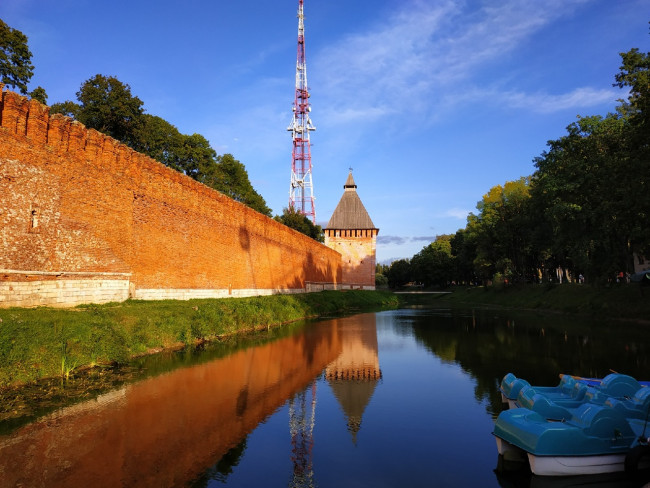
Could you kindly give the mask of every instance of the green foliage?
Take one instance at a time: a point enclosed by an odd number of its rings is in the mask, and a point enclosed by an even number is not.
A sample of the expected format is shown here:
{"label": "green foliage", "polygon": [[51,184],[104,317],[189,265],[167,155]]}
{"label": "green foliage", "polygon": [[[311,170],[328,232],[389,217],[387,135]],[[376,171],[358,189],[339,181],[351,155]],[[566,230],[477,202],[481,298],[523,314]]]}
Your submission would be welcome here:
{"label": "green foliage", "polygon": [[[181,134],[176,127],[160,117],[147,114],[142,114],[139,126],[134,149],[145,154],[169,167],[184,173],[187,165],[184,152],[184,147],[185,139],[189,137]],[[208,157],[213,157],[211,152]]]}
{"label": "green foliage", "polygon": [[144,113],[142,100],[132,95],[130,87],[116,78],[98,74],[83,83],[76,95],[79,103],[68,101],[52,104],[50,113],[58,113],[72,117],[89,127],[106,134],[126,144],[132,148],[242,203],[267,216],[271,217],[271,210],[261,195],[253,188],[244,165],[229,154],[219,156],[205,137],[199,134],[184,135],[173,125],[160,117]]}
{"label": "green foliage", "polygon": [[142,107],[143,103],[138,97],[133,96],[129,85],[122,82],[115,77],[98,74],[83,83],[76,95],[81,107],[75,117],[89,128],[93,128],[133,147],[137,142],[137,137],[142,116],[144,112]]}
{"label": "green foliage", "polygon": [[388,286],[388,280],[387,276],[382,273],[376,273],[375,276],[375,284],[376,288],[384,288]]}
{"label": "green foliage", "polygon": [[397,297],[387,292],[354,290],[343,292],[330,291],[297,295],[181,301],[129,301],[118,304],[80,306],[74,309],[0,309],[0,387],[49,377],[74,375],[79,369],[91,366],[125,363],[136,356],[163,349],[195,344],[200,341],[219,339],[235,334],[264,330],[308,317],[346,313],[356,311],[398,306]]}
{"label": "green foliage", "polygon": [[275,216],[274,219],[279,222],[320,242],[324,242],[324,234],[320,225],[314,225],[308,217],[292,207],[283,209],[283,214],[279,216]]}
{"label": "green foliage", "polygon": [[608,283],[619,272],[633,272],[633,254],[650,255],[650,141],[650,54],[633,49],[621,55],[623,61],[614,86],[630,89],[630,95],[612,115],[580,117],[566,128],[566,135],[548,142],[548,150],[534,160],[536,169],[533,175],[492,187],[477,204],[477,213],[468,215],[467,226],[449,239],[450,252],[430,245],[414,256],[407,274],[406,263],[394,263],[393,279],[388,275],[391,286],[403,285],[406,275],[431,287],[451,281],[458,283],[490,282],[507,284],[557,280],[560,271],[563,280],[575,280],[581,273],[589,283]]}
{"label": "green foliage", "polygon": [[[464,287],[455,289],[452,293],[446,295],[430,296],[428,303],[432,301],[463,307],[491,306],[511,309],[538,310],[580,314],[620,319],[639,320],[645,321],[650,314],[650,303],[648,295],[635,286],[622,286],[596,287],[573,284],[559,285],[552,283],[541,285],[527,285],[500,287]],[[401,297],[409,303],[417,297]],[[419,297],[420,303],[428,301],[426,297]]]}
{"label": "green foliage", "polygon": [[213,187],[236,201],[243,203],[257,211],[267,216],[271,216],[271,209],[267,206],[265,201],[260,194],[256,192],[249,180],[248,174],[243,164],[237,160],[230,154],[226,154],[216,158],[220,174],[219,180]]}
{"label": "green foliage", "polygon": [[638,48],[634,48],[625,53],[620,53],[622,60],[622,64],[619,72],[615,77],[616,83],[613,85],[622,88],[629,87],[630,93],[628,100],[628,105],[631,111],[634,115],[635,123],[647,125],[650,114],[650,53],[643,53],[639,52]]}
{"label": "green foliage", "polygon": [[0,19],[0,82],[16,88],[23,94],[27,94],[27,86],[33,74],[34,67],[31,63],[32,54],[29,49],[27,37],[20,31],[10,27]]}
{"label": "green foliage", "polygon": [[46,91],[43,87],[39,86],[33,90],[29,93],[30,98],[31,98],[39,102],[44,105],[47,105],[47,99],[48,97]]}
{"label": "green foliage", "polygon": [[435,241],[422,249],[418,254],[414,255],[410,262],[411,272],[412,278],[426,287],[436,286],[443,288],[448,286],[453,279],[453,260],[451,254],[451,240],[452,236],[447,235],[437,236]]}
{"label": "green foliage", "polygon": [[50,114],[59,114],[74,118],[76,119],[78,113],[81,108],[79,104],[71,101],[66,101],[64,102],[55,103],[50,106]]}
{"label": "green foliage", "polygon": [[390,288],[394,289],[405,285],[413,280],[412,275],[410,261],[406,259],[401,259],[392,262],[387,275],[388,284]]}

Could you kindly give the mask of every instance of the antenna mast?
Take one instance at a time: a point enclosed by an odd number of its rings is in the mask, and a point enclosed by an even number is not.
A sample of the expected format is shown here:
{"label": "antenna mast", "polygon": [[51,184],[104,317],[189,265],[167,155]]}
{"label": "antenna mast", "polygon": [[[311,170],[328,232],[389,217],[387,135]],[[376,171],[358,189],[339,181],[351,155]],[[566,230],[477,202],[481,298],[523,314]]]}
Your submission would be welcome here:
{"label": "antenna mast", "polygon": [[292,167],[289,202],[289,206],[304,215],[309,217],[315,225],[316,220],[312,179],[310,132],[315,130],[310,118],[311,107],[308,100],[310,96],[308,90],[305,57],[304,28],[303,0],[299,0],[298,13],[298,33],[295,96],[293,107],[293,119],[287,130],[292,132],[293,145],[292,156]]}

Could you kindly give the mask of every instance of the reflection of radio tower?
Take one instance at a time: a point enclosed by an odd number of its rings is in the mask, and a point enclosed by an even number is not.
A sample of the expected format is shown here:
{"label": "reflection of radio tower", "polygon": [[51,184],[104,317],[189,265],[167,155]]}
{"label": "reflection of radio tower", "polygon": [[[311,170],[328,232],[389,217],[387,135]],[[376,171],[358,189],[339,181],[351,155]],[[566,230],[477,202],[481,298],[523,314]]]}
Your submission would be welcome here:
{"label": "reflection of radio tower", "polygon": [[[315,419],[316,397],[316,380],[311,384],[311,388],[307,388],[293,397],[289,402],[290,429],[292,452],[291,457],[293,465],[293,474],[289,486],[291,488],[299,488],[314,487],[312,459],[313,437],[313,432]],[[311,390],[311,411],[307,413],[308,390]]]}
{"label": "reflection of radio tower", "polygon": [[309,116],[311,109],[307,81],[304,34],[303,0],[299,0],[298,15],[299,22],[298,31],[298,42],[295,87],[295,97],[293,109],[293,119],[287,130],[292,132],[293,145],[292,156],[292,167],[289,202],[289,207],[311,219],[314,224],[316,219],[311,171],[312,171],[311,156],[310,131],[316,130]]}

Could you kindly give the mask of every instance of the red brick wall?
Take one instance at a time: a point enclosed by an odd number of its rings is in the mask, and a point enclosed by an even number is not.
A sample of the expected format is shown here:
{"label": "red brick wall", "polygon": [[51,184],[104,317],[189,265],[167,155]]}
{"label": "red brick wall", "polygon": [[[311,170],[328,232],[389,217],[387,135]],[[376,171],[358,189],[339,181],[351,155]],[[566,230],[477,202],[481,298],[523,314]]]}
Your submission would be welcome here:
{"label": "red brick wall", "polygon": [[341,265],[338,253],[129,148],[113,139],[60,115],[49,115],[47,107],[5,90],[0,101],[0,241],[0,270],[131,273],[131,283],[138,289],[302,289],[307,281],[341,283]]}

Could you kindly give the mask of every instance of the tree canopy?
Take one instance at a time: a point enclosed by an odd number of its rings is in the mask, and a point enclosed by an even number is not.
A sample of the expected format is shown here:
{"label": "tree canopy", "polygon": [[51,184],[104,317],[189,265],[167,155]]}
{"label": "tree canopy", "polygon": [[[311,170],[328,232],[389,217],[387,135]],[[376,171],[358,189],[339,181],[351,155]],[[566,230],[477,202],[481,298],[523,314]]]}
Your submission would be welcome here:
{"label": "tree canopy", "polygon": [[184,135],[173,125],[160,117],[144,113],[142,101],[131,93],[130,85],[121,82],[115,77],[98,74],[83,83],[76,94],[77,102],[69,101],[53,104],[50,113],[60,113],[77,119],[89,128],[93,128],[112,137],[172,168],[242,203],[267,216],[271,217],[271,210],[261,195],[253,188],[244,165],[230,154],[218,155],[205,137],[200,134]]}
{"label": "tree canopy", "polygon": [[650,257],[650,54],[633,49],[621,55],[622,63],[613,85],[630,90],[627,99],[621,101],[615,112],[605,115],[583,116],[566,127],[566,134],[555,140],[548,141],[547,150],[533,160],[536,169],[532,175],[492,187],[476,205],[477,212],[468,216],[466,227],[457,231],[454,236],[440,236],[411,259],[394,262],[387,273],[390,286],[399,286],[411,281],[421,282],[426,286],[443,286],[447,283],[506,282],[538,282],[542,280],[575,280],[582,275],[591,283],[611,282],[618,274],[634,271],[634,257]]}
{"label": "tree canopy", "polygon": [[143,113],[143,102],[137,97],[133,96],[129,85],[123,83],[115,77],[98,74],[83,83],[76,95],[79,104],[69,101],[52,105],[51,111],[55,113],[59,112],[73,117],[89,128],[95,129],[112,137],[132,147],[136,147]]}
{"label": "tree canopy", "polygon": [[32,53],[29,50],[27,37],[20,31],[10,27],[0,19],[0,82],[17,89],[23,94],[27,94],[27,86],[33,75],[34,67],[31,62]]}
{"label": "tree canopy", "polygon": [[276,216],[273,218],[277,221],[320,242],[324,242],[324,234],[320,225],[316,225],[304,214],[290,206],[290,207],[283,209],[282,215]]}

